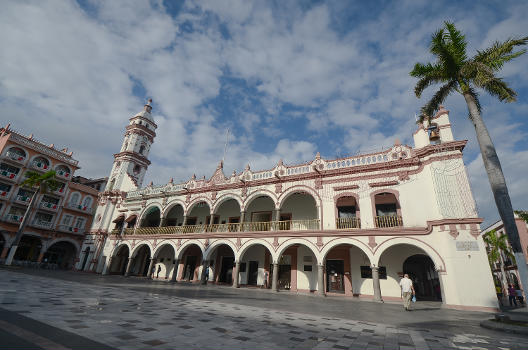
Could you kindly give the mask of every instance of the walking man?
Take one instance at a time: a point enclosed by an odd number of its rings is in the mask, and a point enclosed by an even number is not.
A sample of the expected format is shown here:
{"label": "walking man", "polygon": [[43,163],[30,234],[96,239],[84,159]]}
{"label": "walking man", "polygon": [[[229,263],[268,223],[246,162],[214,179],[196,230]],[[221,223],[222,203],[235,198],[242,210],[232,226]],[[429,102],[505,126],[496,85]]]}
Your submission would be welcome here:
{"label": "walking man", "polygon": [[410,311],[410,306],[412,295],[415,293],[412,281],[409,277],[408,274],[404,274],[404,276],[401,280],[400,282],[401,292],[402,297],[404,301],[404,306],[405,310]]}

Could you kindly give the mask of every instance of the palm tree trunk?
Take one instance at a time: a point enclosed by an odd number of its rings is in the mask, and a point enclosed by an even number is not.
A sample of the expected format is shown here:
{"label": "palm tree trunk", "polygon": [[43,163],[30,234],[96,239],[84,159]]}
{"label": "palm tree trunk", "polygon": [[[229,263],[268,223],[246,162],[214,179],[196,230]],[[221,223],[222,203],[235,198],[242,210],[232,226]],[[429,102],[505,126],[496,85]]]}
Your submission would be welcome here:
{"label": "palm tree trunk", "polygon": [[32,196],[29,204],[22,221],[19,226],[17,233],[14,240],[11,245],[8,256],[5,262],[5,265],[11,265],[17,249],[26,227],[29,220],[30,214],[33,208],[37,197],[40,192],[36,190]]}
{"label": "palm tree trunk", "polygon": [[515,221],[512,205],[501,165],[491,138],[477,107],[475,98],[470,93],[463,93],[467,104],[471,120],[474,125],[483,161],[498,210],[515,257],[523,288],[528,288],[528,274],[525,257],[522,249],[517,228]]}
{"label": "palm tree trunk", "polygon": [[500,269],[501,271],[501,278],[503,286],[502,285],[503,295],[506,295],[506,293],[508,289],[508,282],[506,274],[504,268],[504,261],[502,255],[502,253],[499,248]]}

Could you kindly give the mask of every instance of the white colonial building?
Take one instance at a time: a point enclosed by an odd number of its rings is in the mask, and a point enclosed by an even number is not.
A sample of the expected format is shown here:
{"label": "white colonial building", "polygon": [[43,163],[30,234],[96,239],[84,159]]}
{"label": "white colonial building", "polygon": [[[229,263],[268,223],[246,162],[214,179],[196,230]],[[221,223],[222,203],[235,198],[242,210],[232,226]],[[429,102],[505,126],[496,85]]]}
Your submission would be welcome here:
{"label": "white colonial building", "polygon": [[479,226],[482,221],[478,216],[462,158],[465,141],[454,141],[447,111],[442,108],[429,124],[420,125],[414,134],[415,148],[396,142],[394,146],[381,152],[337,159],[323,159],[318,153],[311,162],[287,166],[281,161],[268,170],[252,170],[249,165],[241,172],[225,176],[221,162],[210,179],[198,179],[194,176],[184,183],[142,187],[142,181],[149,164],[148,153],[155,136],[156,125],[151,116],[151,106],[147,103],[144,110],[130,119],[120,153],[114,154],[115,160],[106,190],[101,194],[91,233],[84,245],[97,253],[87,269],[101,273],[146,276],[173,281],[203,282],[205,266],[209,268],[208,282],[295,292],[331,294],[379,300],[400,300],[399,280],[404,273],[409,273],[415,283],[418,300],[441,300],[446,307],[477,310],[495,310],[497,305],[493,282]]}

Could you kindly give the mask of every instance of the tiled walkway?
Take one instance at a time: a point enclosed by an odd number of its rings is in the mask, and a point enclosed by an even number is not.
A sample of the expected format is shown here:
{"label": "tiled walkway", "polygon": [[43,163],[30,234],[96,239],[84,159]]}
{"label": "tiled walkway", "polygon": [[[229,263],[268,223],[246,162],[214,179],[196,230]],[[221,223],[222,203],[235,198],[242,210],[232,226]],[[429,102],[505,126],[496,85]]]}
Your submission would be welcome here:
{"label": "tiled walkway", "polygon": [[[19,273],[3,269],[0,272],[0,307],[53,326],[114,347],[124,349],[317,349],[528,349],[528,338],[499,333],[466,334],[420,327],[406,327],[294,312],[275,310],[269,308],[234,304],[226,302],[220,298],[216,300],[181,297],[108,286],[75,282]],[[313,302],[324,302],[324,299],[312,298]]]}

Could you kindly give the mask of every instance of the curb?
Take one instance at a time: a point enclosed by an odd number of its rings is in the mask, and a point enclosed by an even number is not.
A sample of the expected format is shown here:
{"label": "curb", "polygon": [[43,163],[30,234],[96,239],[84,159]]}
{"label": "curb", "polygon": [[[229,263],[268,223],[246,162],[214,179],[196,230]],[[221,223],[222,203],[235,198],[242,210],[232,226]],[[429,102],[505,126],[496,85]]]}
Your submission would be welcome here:
{"label": "curb", "polygon": [[497,322],[489,320],[485,320],[480,322],[480,326],[484,328],[503,332],[524,335],[528,335],[528,327],[507,324],[502,322]]}

